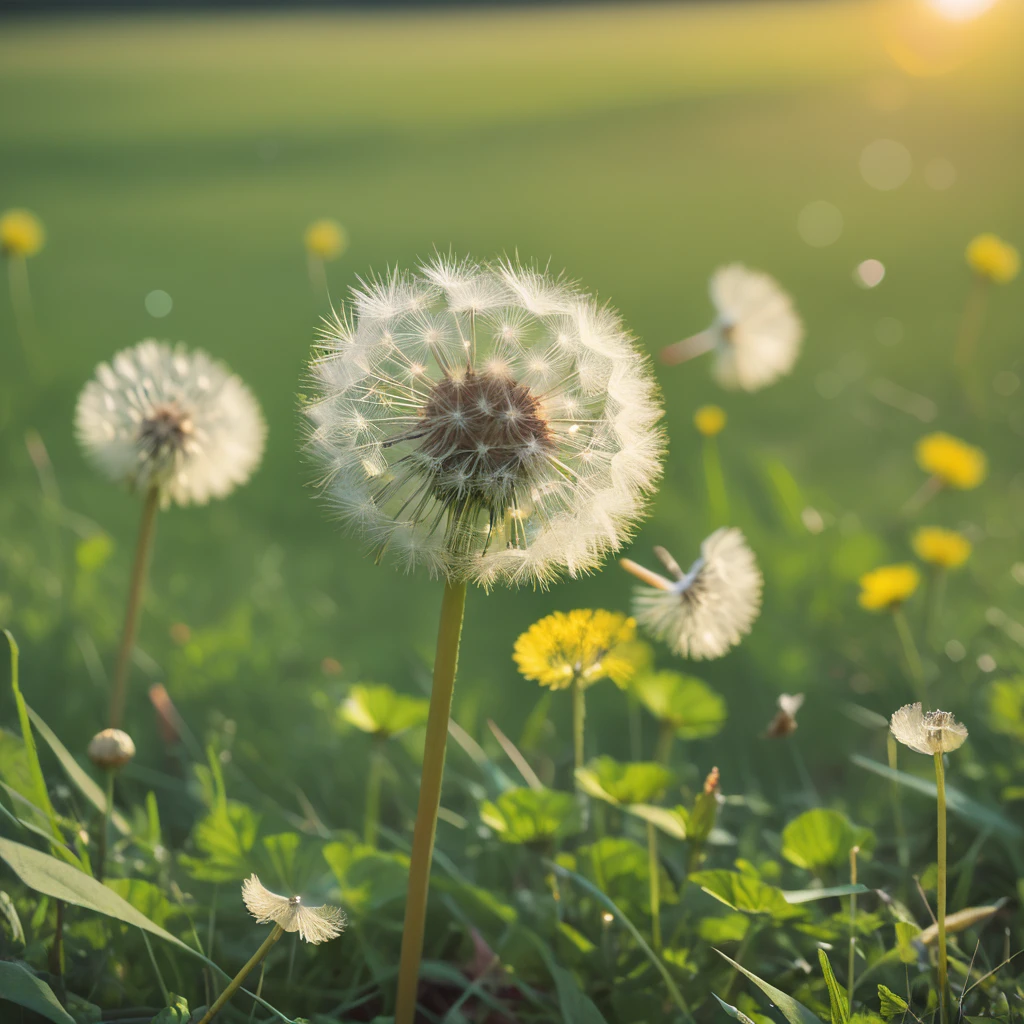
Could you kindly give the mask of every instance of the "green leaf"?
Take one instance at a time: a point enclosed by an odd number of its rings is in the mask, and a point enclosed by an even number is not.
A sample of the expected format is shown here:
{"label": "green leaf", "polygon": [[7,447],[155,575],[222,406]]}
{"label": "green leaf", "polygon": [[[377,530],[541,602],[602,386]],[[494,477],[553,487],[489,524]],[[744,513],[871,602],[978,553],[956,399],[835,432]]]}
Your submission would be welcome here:
{"label": "green leaf", "polygon": [[[946,782],[946,793],[947,809],[952,813],[969,820],[982,827],[990,829],[1018,842],[1024,839],[1024,829],[997,811],[970,798]],[[855,753],[850,760],[858,766],[928,797],[933,803],[937,795],[935,782],[894,769]]]}
{"label": "green leaf", "polygon": [[249,875],[253,869],[251,853],[257,835],[259,820],[250,807],[234,800],[218,799],[209,814],[195,826],[194,840],[197,850],[205,856],[200,858],[184,855],[178,858],[182,866],[196,881],[225,882],[237,881]]}
{"label": "green leaf", "polygon": [[24,945],[26,940],[22,924],[13,902],[7,892],[0,891],[0,914],[6,922],[11,934],[11,939],[15,944]]}
{"label": "green leaf", "polygon": [[698,927],[698,932],[701,938],[710,944],[715,945],[732,941],[741,941],[748,932],[751,921],[750,917],[739,912],[712,917],[708,917],[701,920]]}
{"label": "green leaf", "polygon": [[896,1016],[905,1014],[909,1009],[908,1002],[881,983],[877,987],[880,1004],[880,1014],[883,1019],[888,1020]]}
{"label": "green leaf", "polygon": [[673,809],[645,804],[631,804],[625,808],[626,812],[649,822],[668,835],[680,840],[686,839],[688,834],[688,822],[689,816],[685,807],[679,806]]}
{"label": "green leaf", "polygon": [[761,989],[764,993],[779,1010],[790,1024],[821,1024],[819,1018],[809,1009],[790,996],[766,982],[717,949],[715,951],[737,970]]}
{"label": "green leaf", "polygon": [[568,971],[551,963],[549,967],[556,989],[562,1019],[573,1024],[607,1024],[606,1018],[602,1015],[596,1006],[584,992],[572,974]]}
{"label": "green leaf", "polygon": [[822,970],[830,1001],[831,1019],[831,1024],[848,1024],[850,1017],[850,1010],[845,994],[838,984],[830,962],[824,950],[819,947],[818,952],[819,962]]}
{"label": "green leaf", "polygon": [[184,997],[175,995],[170,993],[171,1004],[152,1018],[151,1024],[187,1024],[191,1015],[187,1001]]}
{"label": "green leaf", "polygon": [[713,997],[726,1012],[728,1014],[742,1024],[754,1024],[751,1018],[745,1014],[736,1007],[724,1001],[714,993],[712,993]]}
{"label": "green leaf", "polygon": [[[26,705],[26,709],[32,724],[57,757],[70,780],[101,815],[106,813],[106,795],[99,785],[91,778],[37,713],[30,707]],[[122,835],[127,835],[130,830],[129,823],[115,808],[111,816],[111,822]]]}
{"label": "green leaf", "polygon": [[403,898],[408,884],[409,860],[405,854],[378,851],[374,847],[357,842],[335,842],[326,845],[321,852],[340,886],[341,902],[356,915],[364,915]]}
{"label": "green leaf", "polygon": [[129,904],[158,926],[163,927],[169,918],[181,912],[181,908],[171,903],[160,887],[147,880],[139,878],[119,878],[117,879],[107,879],[104,884]]}
{"label": "green leaf", "polygon": [[[650,912],[650,866],[648,849],[628,838],[607,836],[591,844],[580,848],[576,854],[578,872],[592,882],[627,914],[648,916]],[[676,889],[664,867],[658,866],[662,904],[672,904],[678,901]]]}
{"label": "green leaf", "polygon": [[576,780],[584,791],[594,797],[616,805],[629,804],[648,804],[658,798],[673,780],[673,773],[662,764],[655,762],[619,762],[607,755],[595,759],[576,771]]}
{"label": "green leaf", "polygon": [[914,964],[917,960],[917,953],[912,942],[921,934],[921,930],[915,925],[904,921],[896,921],[894,925],[898,953],[900,961],[906,964]]}
{"label": "green leaf", "polygon": [[670,724],[678,737],[685,739],[696,739],[714,736],[720,731],[727,717],[725,701],[708,684],[698,678],[671,671],[661,671],[638,676],[631,685],[631,690],[657,720]]}
{"label": "green leaf", "polygon": [[381,684],[356,684],[351,687],[348,696],[338,711],[342,720],[362,731],[386,738],[392,737],[426,722],[430,703],[426,699],[410,697],[396,692],[391,687]]}
{"label": "green leaf", "polygon": [[75,1024],[74,1020],[61,1005],[50,987],[37,977],[22,962],[0,961],[0,1001],[5,1001],[22,1006],[57,1024]]}
{"label": "green leaf", "polygon": [[806,812],[787,824],[782,833],[782,855],[796,866],[813,871],[827,867],[849,866],[850,850],[855,846],[859,846],[862,855],[869,856],[874,847],[875,837],[871,829],[854,826],[846,816],[835,810],[816,808]]}
{"label": "green leaf", "polygon": [[735,910],[751,914],[766,914],[776,920],[783,920],[801,915],[802,911],[787,902],[781,890],[743,873],[721,869],[692,873],[688,879],[711,896]]}
{"label": "green leaf", "polygon": [[505,843],[520,844],[562,838],[580,831],[581,827],[578,804],[574,795],[549,789],[537,790],[521,787],[505,791],[494,802],[486,801],[480,807],[480,817]]}
{"label": "green leaf", "polygon": [[107,533],[97,532],[82,540],[76,545],[75,558],[78,568],[85,572],[94,572],[107,562],[114,550],[114,542]]}
{"label": "green leaf", "polygon": [[1024,675],[1013,678],[994,681],[988,689],[987,698],[990,726],[993,731],[1014,737],[1019,740],[1024,740]]}
{"label": "green leaf", "polygon": [[142,929],[194,955],[198,955],[196,951],[153,922],[111,889],[75,867],[45,853],[0,837],[0,856],[24,884],[35,891],[96,912]]}
{"label": "green leaf", "polygon": [[795,906],[828,898],[834,898],[856,894],[859,895],[871,891],[861,883],[856,883],[822,888],[814,888],[802,890],[794,890],[782,891],[787,903]]}

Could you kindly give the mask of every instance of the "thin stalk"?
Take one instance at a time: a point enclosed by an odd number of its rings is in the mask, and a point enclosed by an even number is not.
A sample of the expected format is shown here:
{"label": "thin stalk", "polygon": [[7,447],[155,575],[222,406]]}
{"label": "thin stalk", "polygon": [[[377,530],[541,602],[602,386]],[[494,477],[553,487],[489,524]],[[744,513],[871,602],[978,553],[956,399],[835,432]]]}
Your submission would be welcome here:
{"label": "thin stalk", "polygon": [[380,799],[384,757],[382,747],[383,740],[375,736],[370,756],[369,772],[367,777],[366,800],[364,823],[364,842],[370,846],[376,846],[378,824],[380,816]]}
{"label": "thin stalk", "polygon": [[954,357],[955,366],[962,371],[969,371],[972,365],[984,323],[990,289],[988,279],[976,273],[966,301],[957,339]]}
{"label": "thin stalk", "polygon": [[639,700],[632,690],[627,690],[631,760],[638,761],[642,759],[642,719]]}
{"label": "thin stalk", "polygon": [[284,931],[280,924],[276,924],[266,939],[250,959],[235,976],[201,1019],[199,1024],[208,1024],[230,999],[242,984],[249,973],[264,960],[270,950],[283,935]]}
{"label": "thin stalk", "polygon": [[657,762],[668,765],[670,761],[671,753],[675,737],[675,731],[670,721],[660,721],[659,724],[654,758]]}
{"label": "thin stalk", "polygon": [[922,710],[928,710],[927,693],[922,661],[910,627],[902,607],[896,606],[892,611],[892,616],[902,647],[909,678],[922,705]]}
{"label": "thin stalk", "polygon": [[585,696],[584,689],[575,677],[571,685],[572,701],[572,719],[574,762],[574,773],[583,767],[585,759],[584,735],[585,717]]}
{"label": "thin stalk", "polygon": [[[856,928],[857,912],[857,897],[854,892],[850,897],[850,930],[848,959],[847,990],[849,1009],[852,1016],[855,984]],[[853,846],[850,851],[850,885],[857,885],[857,856],[859,852],[859,846]]]}
{"label": "thin stalk", "polygon": [[940,477],[933,475],[926,480],[904,505],[902,511],[905,516],[912,516],[918,512],[934,497],[941,491],[944,485],[943,481]]}
{"label": "thin stalk", "polygon": [[103,824],[98,840],[97,860],[95,870],[95,878],[102,883],[105,876],[105,863],[108,849],[113,803],[115,770],[107,768],[106,773],[106,803]]}
{"label": "thin stalk", "polygon": [[145,944],[150,961],[155,973],[165,1006],[169,1006],[171,1001],[170,995],[161,972],[158,965],[148,936],[144,930],[140,929],[140,933]]}
{"label": "thin stalk", "polygon": [[109,727],[119,728],[123,719],[126,695],[126,684],[137,632],[139,618],[148,572],[149,559],[155,530],[156,514],[159,507],[160,494],[158,486],[151,486],[147,493],[143,505],[120,647],[118,653],[113,684],[109,717]]}
{"label": "thin stalk", "polygon": [[445,583],[436,651],[417,814],[414,830],[396,998],[395,1024],[414,1024],[419,970],[423,946],[430,872],[440,799],[447,738],[466,596],[466,583]]}
{"label": "thin stalk", "polygon": [[8,281],[16,328],[28,368],[33,375],[37,365],[37,361],[34,344],[36,338],[35,319],[27,268],[27,262],[24,256],[11,255],[7,257],[8,269]]}
{"label": "thin stalk", "polygon": [[658,834],[654,824],[647,822],[647,836],[649,871],[650,912],[652,920],[652,944],[655,951],[660,952],[662,945],[660,914],[660,863],[658,853]]}
{"label": "thin stalk", "polygon": [[[759,929],[756,919],[751,921],[746,934],[740,945],[734,958],[736,963],[742,965],[744,958],[749,951]],[[734,971],[725,991],[723,998],[727,1001],[731,996],[734,988],[741,976],[739,971]]]}
{"label": "thin stalk", "polygon": [[936,913],[938,933],[938,981],[940,1018],[941,1024],[948,1024],[947,988],[948,963],[947,958],[946,925],[947,849],[946,818],[946,798],[943,755],[941,751],[934,753],[937,794],[937,909]]}
{"label": "thin stalk", "polygon": [[262,990],[265,974],[265,960],[260,966],[260,973],[258,983],[256,988],[255,995],[250,1011],[249,1020],[249,1024],[252,1022],[257,1002],[260,998],[262,994]]}
{"label": "thin stalk", "polygon": [[709,512],[712,529],[726,524],[729,519],[729,505],[724,476],[716,439],[712,437],[705,437],[703,441],[703,463],[708,499]]}
{"label": "thin stalk", "polygon": [[64,954],[63,935],[65,903],[62,899],[55,899],[56,916],[54,937],[48,955],[48,970],[57,978],[56,990],[62,1005],[66,1002],[64,975]]}
{"label": "thin stalk", "polygon": [[311,287],[314,297],[318,299],[328,293],[328,288],[324,260],[310,252],[307,259],[308,270]]}
{"label": "thin stalk", "polygon": [[[898,860],[904,874],[904,882],[910,863],[910,855],[908,838],[904,821],[902,799],[902,788],[897,781],[892,781],[890,791],[897,838]],[[887,732],[887,753],[888,765],[891,770],[897,770],[898,762],[898,744],[892,733]]]}

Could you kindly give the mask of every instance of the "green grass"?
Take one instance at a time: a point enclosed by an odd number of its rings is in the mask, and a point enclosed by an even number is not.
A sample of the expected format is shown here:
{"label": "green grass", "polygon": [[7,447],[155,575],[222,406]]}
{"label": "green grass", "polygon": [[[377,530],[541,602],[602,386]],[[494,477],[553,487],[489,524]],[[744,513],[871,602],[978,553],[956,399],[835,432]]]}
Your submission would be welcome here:
{"label": "green grass", "polygon": [[[964,612],[976,633],[986,604],[1021,600],[1007,571],[1021,542],[1020,395],[989,394],[985,421],[968,417],[951,366],[952,341],[968,285],[962,248],[981,229],[1024,241],[1020,183],[1022,97],[1013,62],[1022,17],[1006,2],[975,26],[960,27],[965,61],[945,76],[911,77],[894,65],[885,41],[914,6],[788,3],[400,14],[118,18],[7,23],[0,39],[0,205],[29,206],[47,223],[48,246],[30,266],[46,364],[45,380],[27,380],[15,342],[9,302],[0,298],[6,415],[0,452],[8,581],[0,580],[0,618],[23,637],[25,687],[66,703],[49,721],[80,747],[98,724],[100,683],[69,633],[51,642],[49,548],[23,435],[36,428],[50,453],[64,504],[112,535],[117,551],[93,582],[103,599],[75,595],[109,666],[139,503],[94,477],[77,451],[70,426],[76,394],[98,361],[147,335],[185,341],[224,358],[260,396],[271,428],[266,461],[254,481],[223,504],[161,515],[142,647],[151,659],[135,674],[134,715],[145,722],[142,677],[163,678],[201,731],[218,709],[265,735],[282,719],[314,731],[321,658],[340,659],[346,680],[374,679],[417,690],[436,627],[440,584],[375,567],[330,521],[308,486],[315,473],[297,453],[301,434],[296,395],[323,303],[309,294],[300,233],[314,216],[337,216],[351,232],[352,248],[328,270],[335,299],[362,273],[448,249],[485,256],[511,251],[567,271],[616,305],[650,352],[707,322],[706,277],[718,263],[736,258],[772,272],[794,293],[809,333],[796,374],[754,397],[719,393],[702,364],[660,370],[671,449],[664,485],[635,548],[641,558],[658,542],[689,558],[707,527],[693,412],[700,403],[720,400],[731,417],[721,445],[736,521],[752,538],[767,572],[766,609],[748,644],[703,673],[724,690],[732,710],[729,736],[748,739],[768,721],[778,691],[809,691],[808,722],[834,722],[836,701],[854,696],[886,712],[903,697],[894,636],[856,610],[854,578],[876,561],[910,554],[897,510],[921,481],[910,451],[925,425],[873,398],[870,383],[884,377],[937,402],[939,426],[985,446],[994,467],[984,494],[950,495],[930,515],[949,525],[970,521],[985,535],[969,572],[986,596]],[[509,654],[517,633],[554,607],[628,607],[628,578],[614,569],[540,593],[471,593],[455,717],[477,734],[491,715],[514,737],[539,693],[516,676]],[[984,345],[984,376],[1020,370],[1019,284],[995,293]],[[910,181],[892,193],[869,189],[857,171],[861,148],[877,137],[903,141],[915,159]],[[729,774],[772,791],[762,760],[791,780],[789,761],[740,743],[705,750]],[[797,212],[814,198],[835,202],[846,218],[843,237],[828,249],[809,249],[796,234]],[[831,731],[807,729],[807,755],[825,778],[842,763]],[[949,191],[929,189],[922,170],[932,157],[951,159],[959,175]],[[888,276],[873,292],[853,284],[852,268],[867,256],[883,260]],[[151,320],[142,299],[154,287],[173,295],[172,315]],[[817,538],[796,518],[805,503],[820,509],[831,526]],[[880,317],[900,320],[905,340],[888,348],[875,338]],[[617,693],[594,694],[593,716],[618,714]],[[181,620],[199,637],[182,652],[168,633]],[[973,687],[979,640],[957,672]]]}

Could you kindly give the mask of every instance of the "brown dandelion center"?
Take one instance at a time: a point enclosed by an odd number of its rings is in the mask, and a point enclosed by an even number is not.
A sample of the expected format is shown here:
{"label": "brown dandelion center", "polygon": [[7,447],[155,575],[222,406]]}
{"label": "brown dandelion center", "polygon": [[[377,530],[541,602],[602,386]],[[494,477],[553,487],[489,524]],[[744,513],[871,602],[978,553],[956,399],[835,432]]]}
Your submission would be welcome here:
{"label": "brown dandelion center", "polygon": [[502,514],[501,503],[513,500],[516,484],[522,481],[531,464],[549,455],[556,448],[554,436],[538,400],[528,387],[507,376],[469,369],[461,376],[446,375],[433,386],[428,400],[422,411],[418,435],[420,439],[419,452],[430,459],[434,468],[434,493],[443,501],[461,500],[485,505],[494,516]]}
{"label": "brown dandelion center", "polygon": [[155,407],[147,418],[142,421],[139,432],[138,444],[147,457],[156,461],[164,460],[183,450],[189,437],[193,434],[193,427],[190,417],[174,402]]}
{"label": "brown dandelion center", "polygon": [[295,907],[301,905],[301,896],[291,896],[288,901],[290,906]]}

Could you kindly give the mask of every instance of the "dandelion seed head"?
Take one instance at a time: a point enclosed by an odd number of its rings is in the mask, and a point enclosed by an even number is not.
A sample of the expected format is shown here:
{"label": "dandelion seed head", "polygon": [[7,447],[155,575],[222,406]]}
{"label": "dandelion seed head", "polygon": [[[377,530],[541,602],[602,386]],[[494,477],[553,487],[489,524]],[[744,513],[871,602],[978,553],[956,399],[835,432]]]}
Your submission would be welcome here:
{"label": "dandelion seed head", "polygon": [[946,569],[957,568],[963,565],[971,554],[972,546],[969,540],[959,532],[938,527],[922,527],[913,534],[912,543],[915,552],[922,561]]}
{"label": "dandelion seed head", "polygon": [[665,643],[680,656],[698,660],[721,657],[750,631],[760,611],[763,579],[754,556],[741,531],[735,528],[719,528],[702,543],[700,556],[685,573],[665,550],[657,548],[657,553],[674,579],[669,579],[639,568],[630,562],[625,565],[646,583],[635,592],[633,610],[638,623],[653,637]]}
{"label": "dandelion seed head", "polygon": [[737,263],[722,267],[715,272],[710,283],[710,293],[717,315],[711,330],[715,345],[714,377],[725,388],[757,391],[792,371],[805,333],[803,325],[793,306],[790,296],[768,275]]}
{"label": "dandelion seed head", "polygon": [[1016,277],[1020,269],[1020,253],[1016,247],[990,232],[976,236],[969,244],[966,251],[966,262],[975,273],[995,283],[1004,284],[1008,283]]}
{"label": "dandelion seed head", "polygon": [[554,689],[566,688],[575,681],[585,687],[607,677],[622,686],[635,672],[635,660],[631,645],[635,638],[636,622],[624,615],[602,610],[579,609],[567,613],[556,612],[538,621],[516,640],[513,657],[520,672],[525,678]]}
{"label": "dandelion seed head", "polygon": [[901,707],[891,717],[890,728],[895,738],[909,748],[923,754],[948,753],[956,750],[963,744],[969,734],[966,727],[957,721],[951,713],[939,710],[923,712],[920,702]]}
{"label": "dandelion seed head", "polygon": [[871,611],[884,611],[897,609],[916,591],[920,582],[920,575],[916,567],[909,563],[903,563],[879,567],[861,576],[859,582],[861,589],[857,601],[863,609]]}
{"label": "dandelion seed head", "polygon": [[308,253],[318,259],[325,261],[333,260],[341,255],[348,246],[348,239],[345,230],[337,221],[330,219],[319,219],[309,224],[304,233],[304,243]]}
{"label": "dandelion seed head", "polygon": [[266,429],[258,403],[244,384],[224,366],[203,353],[148,340],[117,354],[111,362],[100,364],[78,399],[75,421],[78,439],[90,460],[105,475],[138,491],[158,486],[163,504],[202,504],[225,495],[248,479],[262,458]]}
{"label": "dandelion seed head", "polygon": [[96,734],[89,743],[87,753],[93,764],[104,770],[118,770],[133,759],[136,753],[136,747],[130,736],[120,729],[108,728]]}
{"label": "dandelion seed head", "polygon": [[45,230],[39,218],[29,211],[21,209],[9,209],[0,216],[0,251],[3,255],[25,258],[36,255],[42,248],[45,242]]}
{"label": "dandelion seed head", "polygon": [[982,450],[943,432],[936,432],[921,438],[916,447],[916,458],[921,469],[937,478],[946,486],[966,490],[978,487],[987,475],[987,458]]}
{"label": "dandelion seed head", "polygon": [[247,908],[259,923],[276,923],[286,932],[298,932],[301,939],[312,944],[319,944],[337,937],[345,927],[346,919],[340,908],[329,906],[308,907],[303,905],[300,896],[288,897],[271,892],[262,885],[256,875],[252,875],[242,883],[242,897]]}
{"label": "dandelion seed head", "polygon": [[[489,266],[440,256],[414,272],[393,272],[353,290],[350,312],[333,317],[311,367],[315,397],[306,410],[311,422],[310,447],[324,468],[324,490],[342,516],[369,537],[376,553],[410,569],[424,564],[432,573],[489,586],[499,583],[545,585],[562,573],[574,575],[589,571],[626,540],[659,473],[663,442],[657,422],[661,414],[653,378],[616,315],[564,280],[507,262]],[[366,426],[360,434],[348,428],[356,412]],[[371,476],[364,468],[368,457],[380,471]],[[394,341],[387,347],[380,342],[385,331]]]}

